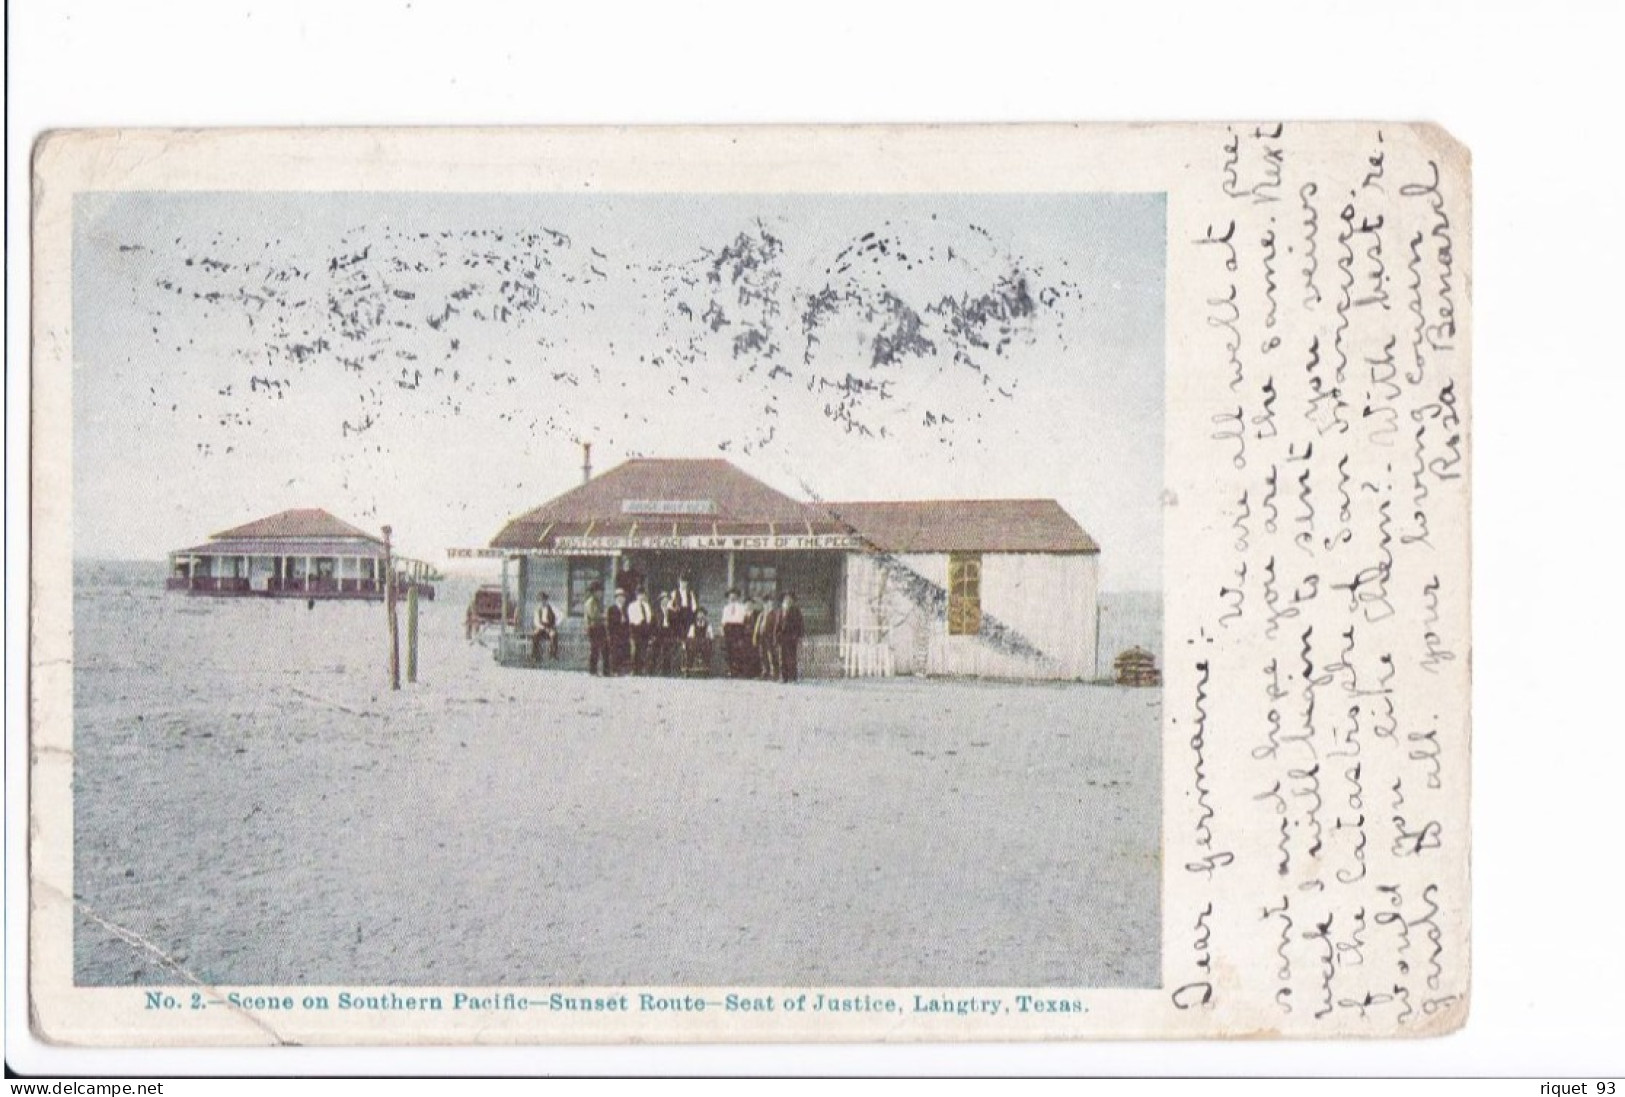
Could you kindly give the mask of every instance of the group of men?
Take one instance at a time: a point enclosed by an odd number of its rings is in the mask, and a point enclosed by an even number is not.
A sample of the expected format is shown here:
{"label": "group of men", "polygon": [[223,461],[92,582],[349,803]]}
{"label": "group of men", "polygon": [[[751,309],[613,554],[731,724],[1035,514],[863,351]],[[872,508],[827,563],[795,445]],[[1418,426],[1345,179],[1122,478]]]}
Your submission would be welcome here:
{"label": "group of men", "polygon": [[793,592],[759,602],[753,597],[741,599],[739,590],[730,589],[722,618],[724,648],[729,677],[777,679],[783,682],[797,681],[799,644],[805,632],[803,616]]}
{"label": "group of men", "polygon": [[[589,672],[596,675],[709,674],[713,655],[713,643],[707,616],[685,576],[678,589],[660,594],[658,605],[650,599],[647,589],[639,586],[634,595],[624,588],[617,589],[612,603],[605,605],[602,582],[592,582],[583,609],[589,644]],[[545,592],[540,594],[533,618],[532,657],[540,664],[543,644],[547,644],[550,658],[558,660],[558,619]]]}
{"label": "group of men", "polygon": [[[602,582],[592,582],[583,609],[589,647],[588,670],[593,675],[711,675],[714,656],[714,641],[707,613],[685,575],[677,587],[653,600],[641,584],[634,593],[621,586],[606,605]],[[804,631],[804,620],[793,592],[760,603],[754,598],[742,599],[738,590],[730,589],[722,620],[724,656],[729,677],[798,680],[798,650]],[[544,645],[553,661],[558,659],[558,618],[545,593],[540,595],[533,619],[532,658],[540,664]]]}

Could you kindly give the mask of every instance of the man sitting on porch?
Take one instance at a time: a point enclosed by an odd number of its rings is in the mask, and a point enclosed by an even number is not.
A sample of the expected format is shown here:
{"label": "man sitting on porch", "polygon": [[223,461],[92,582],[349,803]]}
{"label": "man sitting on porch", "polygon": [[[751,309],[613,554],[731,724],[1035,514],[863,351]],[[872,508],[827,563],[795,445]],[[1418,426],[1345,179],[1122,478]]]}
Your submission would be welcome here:
{"label": "man sitting on porch", "polygon": [[533,615],[532,660],[539,664],[542,660],[541,652],[544,641],[549,645],[549,657],[557,662],[559,655],[558,623],[556,613],[549,601],[547,592],[540,592]]}
{"label": "man sitting on porch", "polygon": [[695,610],[693,622],[689,627],[684,643],[685,658],[683,672],[685,676],[710,676],[714,652],[714,645],[706,611],[702,606]]}

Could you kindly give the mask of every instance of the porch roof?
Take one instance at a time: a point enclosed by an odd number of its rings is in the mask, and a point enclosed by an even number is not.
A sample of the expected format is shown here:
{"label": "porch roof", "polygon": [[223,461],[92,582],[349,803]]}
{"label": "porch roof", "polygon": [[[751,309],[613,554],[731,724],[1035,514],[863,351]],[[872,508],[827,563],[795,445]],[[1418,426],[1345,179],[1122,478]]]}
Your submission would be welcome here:
{"label": "porch roof", "polygon": [[215,540],[189,548],[177,550],[173,555],[183,556],[258,557],[289,556],[383,558],[384,548],[381,543],[358,539],[285,537],[281,538],[238,538]]}
{"label": "porch roof", "polygon": [[275,539],[337,539],[354,538],[383,544],[381,539],[319,508],[297,508],[280,512],[212,535],[212,539],[248,540]]}

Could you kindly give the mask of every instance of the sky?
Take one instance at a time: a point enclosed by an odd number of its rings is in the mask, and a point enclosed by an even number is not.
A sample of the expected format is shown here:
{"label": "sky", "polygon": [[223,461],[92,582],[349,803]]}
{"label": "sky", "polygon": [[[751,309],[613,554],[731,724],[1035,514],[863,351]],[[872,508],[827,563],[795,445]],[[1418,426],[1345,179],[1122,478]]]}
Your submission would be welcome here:
{"label": "sky", "polygon": [[402,552],[439,563],[446,548],[484,546],[509,519],[579,484],[583,441],[600,473],[630,457],[722,457],[793,497],[822,500],[1055,497],[1102,546],[1102,586],[1113,591],[1161,589],[1165,213],[1163,195],[533,195],[118,192],[80,195],[74,211],[74,554],[82,558],[155,559],[231,526],[290,507],[321,507],[368,529],[391,523]]}

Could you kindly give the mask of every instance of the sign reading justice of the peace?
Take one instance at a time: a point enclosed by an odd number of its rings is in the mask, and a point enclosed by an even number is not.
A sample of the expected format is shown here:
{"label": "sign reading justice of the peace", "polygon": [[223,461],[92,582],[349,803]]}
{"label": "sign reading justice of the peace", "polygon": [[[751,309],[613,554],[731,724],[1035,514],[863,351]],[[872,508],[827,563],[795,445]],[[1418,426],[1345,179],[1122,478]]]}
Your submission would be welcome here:
{"label": "sign reading justice of the peace", "polygon": [[[524,550],[530,554],[549,555],[567,555],[585,552],[662,549],[689,550],[862,550],[865,546],[861,538],[850,534],[794,535],[704,535],[556,536],[550,546]],[[454,547],[446,550],[447,557],[455,559],[498,558],[511,551],[502,549]]]}
{"label": "sign reading justice of the peace", "polygon": [[861,538],[850,534],[796,535],[706,535],[556,536],[550,548],[538,550],[543,553],[564,554],[583,551],[633,549],[708,550],[861,550],[865,546]]}

